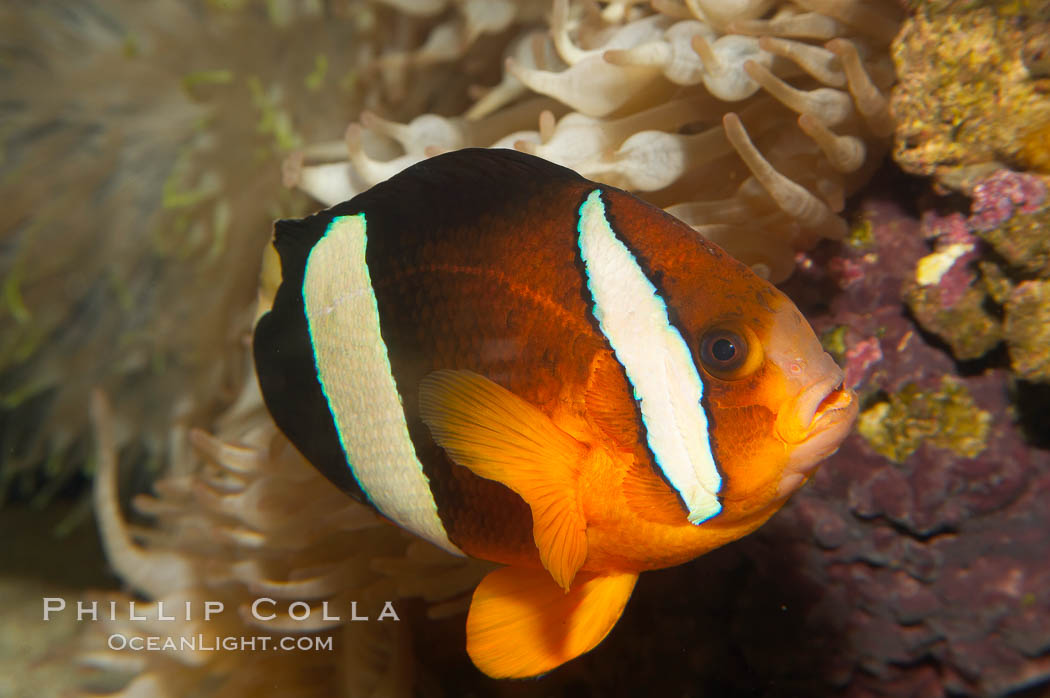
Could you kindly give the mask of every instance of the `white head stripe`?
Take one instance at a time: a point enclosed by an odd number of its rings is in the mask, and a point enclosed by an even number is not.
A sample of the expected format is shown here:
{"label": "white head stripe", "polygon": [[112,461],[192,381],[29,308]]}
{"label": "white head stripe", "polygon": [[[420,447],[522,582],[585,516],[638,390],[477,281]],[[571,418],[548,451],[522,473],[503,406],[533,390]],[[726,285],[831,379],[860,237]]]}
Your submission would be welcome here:
{"label": "white head stripe", "polygon": [[666,305],[628,248],[617,238],[606,217],[600,190],[594,190],[579,210],[579,245],[587,276],[587,285],[594,302],[593,311],[618,360],[623,366],[639,403],[650,449],[665,476],[680,494],[689,509],[688,521],[698,524],[718,514],[722,510],[717,494],[721,487],[721,480],[711,452],[706,414],[701,402],[704,386],[685,341],[669,320]]}
{"label": "white head stripe", "polygon": [[345,456],[358,482],[377,509],[390,519],[452,553],[462,555],[444,531],[427,480],[410,439],[399,393],[392,375],[387,350],[381,336],[377,303],[365,261],[366,237],[365,214],[333,218],[324,235],[311,250],[305,270],[302,294],[319,382],[327,400]]}

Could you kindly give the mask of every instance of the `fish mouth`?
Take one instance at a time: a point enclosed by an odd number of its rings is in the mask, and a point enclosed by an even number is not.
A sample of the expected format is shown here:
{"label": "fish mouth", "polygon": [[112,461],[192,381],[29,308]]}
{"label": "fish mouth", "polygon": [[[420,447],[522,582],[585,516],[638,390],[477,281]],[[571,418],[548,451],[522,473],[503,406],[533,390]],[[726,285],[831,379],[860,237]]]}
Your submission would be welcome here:
{"label": "fish mouth", "polygon": [[858,413],[859,408],[855,393],[844,387],[842,371],[806,387],[777,417],[776,433],[789,447],[789,458],[780,485],[779,494],[788,495],[800,486],[822,460],[833,453],[848,434]]}
{"label": "fish mouth", "polygon": [[842,412],[848,409],[855,400],[853,392],[844,389],[842,371],[838,370],[825,378],[806,387],[782,409],[777,419],[776,428],[779,437],[786,443],[793,445],[803,443],[842,418]]}

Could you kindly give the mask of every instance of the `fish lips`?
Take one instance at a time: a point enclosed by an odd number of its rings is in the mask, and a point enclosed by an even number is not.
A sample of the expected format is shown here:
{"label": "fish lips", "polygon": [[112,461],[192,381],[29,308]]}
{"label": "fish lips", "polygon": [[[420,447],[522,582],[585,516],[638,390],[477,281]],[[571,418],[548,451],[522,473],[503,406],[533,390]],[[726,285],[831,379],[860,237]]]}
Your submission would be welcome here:
{"label": "fish lips", "polygon": [[798,488],[822,460],[833,453],[848,434],[856,418],[859,408],[855,393],[843,387],[843,377],[840,371],[804,388],[778,415],[775,428],[777,435],[789,448],[789,457],[778,491],[779,495],[786,496]]}

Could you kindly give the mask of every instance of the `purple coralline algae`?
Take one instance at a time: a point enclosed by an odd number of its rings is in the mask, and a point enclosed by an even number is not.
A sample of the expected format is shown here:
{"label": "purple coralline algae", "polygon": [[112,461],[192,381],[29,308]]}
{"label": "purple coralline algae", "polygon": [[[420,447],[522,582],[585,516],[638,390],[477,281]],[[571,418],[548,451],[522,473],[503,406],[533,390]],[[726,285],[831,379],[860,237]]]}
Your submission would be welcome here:
{"label": "purple coralline algae", "polygon": [[973,190],[974,201],[969,224],[1003,259],[1011,267],[1016,267],[1019,276],[1032,275],[1050,277],[1050,236],[1047,232],[1050,218],[1047,202],[1047,184],[1045,178],[1007,171],[999,171],[976,183]]}
{"label": "purple coralline algae", "polygon": [[[864,379],[858,387],[866,401],[860,428],[825,465],[772,526],[739,546],[755,555],[772,551],[794,561],[796,582],[783,584],[785,598],[804,606],[783,611],[795,615],[794,631],[821,640],[831,655],[820,662],[823,677],[845,696],[999,695],[1050,679],[1050,560],[1047,553],[1050,513],[1043,503],[1050,494],[1050,454],[1031,448],[1017,424],[1019,415],[1007,389],[1009,372],[999,367],[960,377],[949,354],[925,339],[911,319],[901,312],[900,290],[913,282],[914,269],[929,252],[921,234],[935,219],[917,223],[886,203],[874,201],[862,207],[871,231],[869,245],[831,250],[828,255],[862,266],[863,276],[842,283],[831,270],[850,266],[824,258],[805,269],[812,276],[794,279],[788,290],[812,310],[816,327],[840,328],[847,369],[860,357]],[[937,220],[939,245],[979,245],[973,234],[974,223],[961,217]],[[977,281],[967,268],[949,268],[960,287]],[[837,289],[831,304],[819,298]]]}
{"label": "purple coralline algae", "polygon": [[975,284],[976,278],[972,264],[978,256],[978,239],[972,234],[967,220],[960,214],[954,213],[943,217],[933,213],[924,216],[921,235],[933,240],[934,251],[920,258],[916,264],[914,277],[906,281],[902,290],[906,300],[916,318],[923,328],[941,337],[950,347],[956,358],[966,360],[979,358],[999,344],[1002,338],[999,320],[984,306],[985,290]]}
{"label": "purple coralline algae", "polygon": [[975,230],[989,231],[1006,222],[1014,215],[1015,211],[1022,213],[1033,213],[1039,209],[1046,200],[1047,188],[1043,180],[1035,176],[1001,170],[981,180],[974,186],[973,193],[974,198],[970,222]]}
{"label": "purple coralline algae", "polygon": [[920,235],[933,243],[933,251],[918,259],[913,276],[905,281],[903,294],[913,314],[923,329],[940,337],[958,360],[979,359],[1005,340],[1016,376],[1029,381],[1050,381],[1050,362],[1047,358],[1047,322],[1050,318],[1050,294],[1042,292],[1044,280],[1050,279],[1050,214],[1046,181],[1042,177],[1000,169],[973,181],[971,214],[929,212],[923,217]]}
{"label": "purple coralline algae", "polygon": [[857,341],[843,352],[846,388],[856,389],[867,376],[870,368],[883,360],[883,355],[879,341],[875,336]]}

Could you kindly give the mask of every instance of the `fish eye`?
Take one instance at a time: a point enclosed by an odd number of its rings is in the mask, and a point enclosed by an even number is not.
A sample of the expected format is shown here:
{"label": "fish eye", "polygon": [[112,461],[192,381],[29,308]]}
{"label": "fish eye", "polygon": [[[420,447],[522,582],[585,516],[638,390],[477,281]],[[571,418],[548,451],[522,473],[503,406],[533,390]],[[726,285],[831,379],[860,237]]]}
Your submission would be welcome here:
{"label": "fish eye", "polygon": [[752,345],[745,333],[722,327],[709,329],[700,339],[699,354],[703,367],[716,378],[731,380],[739,379],[752,372],[757,366]]}

